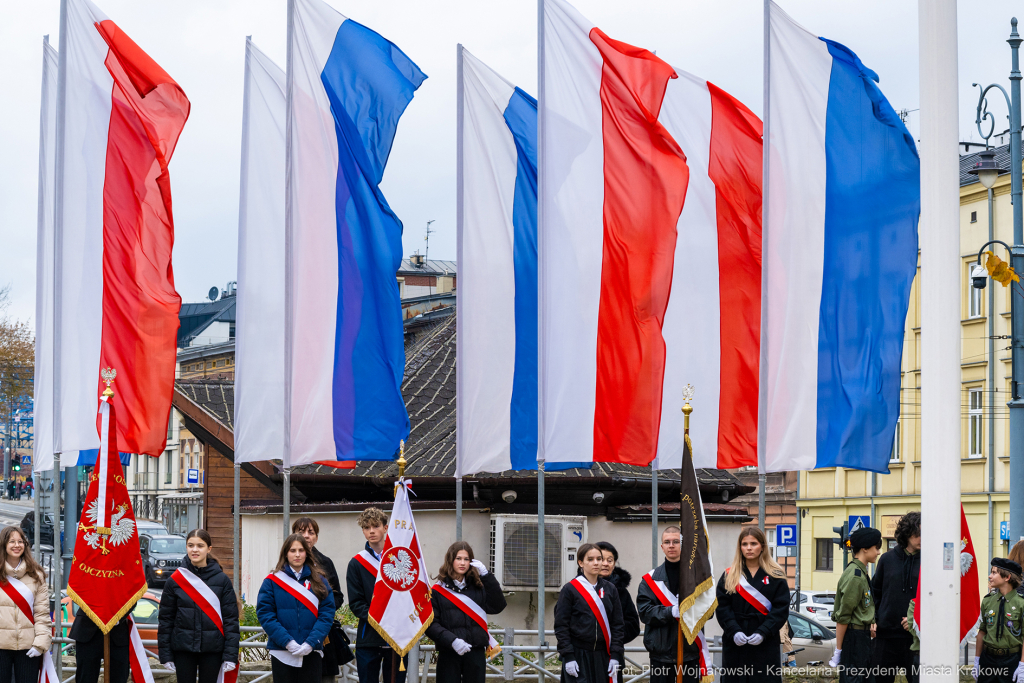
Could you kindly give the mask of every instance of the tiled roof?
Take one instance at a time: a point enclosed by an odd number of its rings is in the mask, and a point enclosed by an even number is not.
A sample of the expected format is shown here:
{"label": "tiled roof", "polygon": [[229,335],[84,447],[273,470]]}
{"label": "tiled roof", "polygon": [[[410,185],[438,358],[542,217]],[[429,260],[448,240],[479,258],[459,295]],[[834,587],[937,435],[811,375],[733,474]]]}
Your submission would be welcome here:
{"label": "tiled roof", "polygon": [[397,274],[401,276],[407,274],[434,275],[457,275],[457,265],[455,261],[447,260],[425,260],[422,266],[414,264],[411,259],[403,259]]}
{"label": "tiled roof", "polygon": [[[959,158],[960,186],[962,187],[979,182],[976,175],[973,175],[969,172],[979,160],[980,151],[978,152],[961,155]],[[993,148],[995,152],[995,160],[997,165],[1000,170],[1000,174],[1009,173],[1010,166],[1009,145]]]}
{"label": "tiled roof", "polygon": [[[456,316],[452,315],[406,333],[406,369],[402,388],[412,427],[405,454],[407,476],[454,477],[456,446]],[[178,380],[177,386],[180,390],[233,429],[233,384],[229,381]],[[623,477],[634,479],[650,479],[650,468],[614,463],[595,463],[591,469],[576,469],[545,473],[546,479]],[[342,470],[321,465],[307,465],[294,468],[294,474],[349,475],[389,478],[398,475],[398,465],[392,461],[361,461],[354,470]],[[732,474],[724,470],[700,469],[697,474],[703,490],[729,490],[744,492],[748,489]],[[535,470],[522,470],[490,474],[481,473],[472,477],[483,482],[492,478],[536,478]],[[678,471],[659,471],[659,480],[678,481]]]}

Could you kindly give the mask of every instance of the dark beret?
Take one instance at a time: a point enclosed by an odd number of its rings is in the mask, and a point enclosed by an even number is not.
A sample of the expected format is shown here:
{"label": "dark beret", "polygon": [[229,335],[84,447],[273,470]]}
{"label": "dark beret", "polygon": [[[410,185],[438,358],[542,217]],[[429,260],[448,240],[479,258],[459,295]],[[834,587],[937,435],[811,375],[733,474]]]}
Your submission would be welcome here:
{"label": "dark beret", "polygon": [[880,531],[874,528],[868,527],[863,527],[853,532],[850,536],[850,543],[852,552],[856,552],[861,549],[881,546],[882,539]]}
{"label": "dark beret", "polygon": [[1021,565],[1007,558],[996,557],[991,560],[991,565],[996,568],[1004,570],[1014,575],[1019,580],[1021,579],[1022,573]]}

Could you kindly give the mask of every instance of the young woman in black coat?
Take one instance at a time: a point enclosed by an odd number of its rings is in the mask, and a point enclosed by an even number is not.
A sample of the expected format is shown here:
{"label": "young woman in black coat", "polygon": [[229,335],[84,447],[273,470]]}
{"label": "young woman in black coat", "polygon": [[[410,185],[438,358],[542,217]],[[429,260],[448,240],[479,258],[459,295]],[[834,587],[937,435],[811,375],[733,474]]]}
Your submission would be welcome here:
{"label": "young woman in black coat", "polygon": [[723,630],[723,645],[721,683],[782,683],[780,630],[788,620],[790,596],[788,581],[782,568],[771,558],[763,531],[756,527],[745,527],[740,533],[733,563],[722,576],[717,586],[717,605],[716,616]]}
{"label": "young woman in black coat", "polygon": [[631,582],[631,574],[621,567],[616,566],[618,558],[617,549],[610,543],[601,541],[594,544],[602,550],[604,563],[599,575],[610,582],[617,588],[623,616],[624,632],[623,644],[628,644],[640,634],[641,630],[639,614],[632,597],[628,589]]}
{"label": "young woman in black coat", "polygon": [[480,561],[475,559],[470,544],[458,540],[450,546],[437,576],[431,599],[434,617],[425,634],[436,643],[438,655],[436,673],[437,683],[485,683],[486,663],[489,641],[488,632],[453,601],[451,594],[468,598],[487,615],[500,613],[507,605],[499,583]]}
{"label": "young woman in black coat", "polygon": [[[561,683],[606,683],[611,676],[616,676],[624,658],[624,625],[617,587],[599,575],[605,561],[602,550],[595,545],[587,543],[577,549],[577,562],[583,572],[562,588],[554,609],[557,648],[562,662]],[[606,639],[603,621],[590,606],[590,600],[600,610],[599,601],[607,615],[609,635]]]}
{"label": "young woman in black coat", "polygon": [[[207,530],[197,529],[188,533],[186,540],[187,553],[180,568],[168,580],[161,595],[158,632],[159,660],[176,674],[178,683],[215,683],[221,670],[230,671],[238,667],[239,621],[237,599],[230,580],[211,553],[212,542]],[[183,586],[189,586],[189,579],[198,580],[208,588],[219,602],[221,625],[217,624],[190,595]],[[179,572],[189,572],[190,576],[179,576]]]}
{"label": "young woman in black coat", "polygon": [[[302,535],[310,546],[314,559],[321,569],[327,579],[332,591],[336,611],[344,604],[344,596],[341,589],[339,576],[332,560],[321,552],[315,547],[318,540],[319,526],[315,519],[308,517],[301,517],[292,523],[292,532]],[[322,683],[333,683],[340,672],[340,666],[333,647],[325,647],[323,651],[323,659],[321,673]],[[332,643],[336,639],[346,639],[341,630],[333,625],[328,637]]]}

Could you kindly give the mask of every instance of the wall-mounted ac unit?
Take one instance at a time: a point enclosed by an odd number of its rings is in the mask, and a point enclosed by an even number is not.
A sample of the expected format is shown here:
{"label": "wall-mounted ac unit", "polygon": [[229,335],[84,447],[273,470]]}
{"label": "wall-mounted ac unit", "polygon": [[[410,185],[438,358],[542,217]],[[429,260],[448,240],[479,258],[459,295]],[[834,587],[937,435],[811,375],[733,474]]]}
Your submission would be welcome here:
{"label": "wall-mounted ac unit", "polygon": [[[534,515],[491,515],[490,566],[505,590],[537,590],[538,566],[538,517]],[[577,516],[545,516],[545,588],[556,591],[575,577],[577,568],[576,549],[587,540],[587,517]]]}

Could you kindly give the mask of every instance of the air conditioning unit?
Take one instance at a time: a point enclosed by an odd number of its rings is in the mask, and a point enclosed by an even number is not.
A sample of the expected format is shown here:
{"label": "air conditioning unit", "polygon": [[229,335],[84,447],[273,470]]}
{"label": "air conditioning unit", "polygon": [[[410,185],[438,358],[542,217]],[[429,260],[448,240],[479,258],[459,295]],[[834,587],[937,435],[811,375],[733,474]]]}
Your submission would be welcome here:
{"label": "air conditioning unit", "polygon": [[[538,568],[538,517],[534,515],[491,515],[490,566],[505,590],[537,590]],[[545,587],[556,592],[563,585],[574,578],[577,570],[576,549],[587,540],[587,517],[577,516],[545,516]]]}

